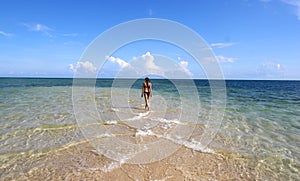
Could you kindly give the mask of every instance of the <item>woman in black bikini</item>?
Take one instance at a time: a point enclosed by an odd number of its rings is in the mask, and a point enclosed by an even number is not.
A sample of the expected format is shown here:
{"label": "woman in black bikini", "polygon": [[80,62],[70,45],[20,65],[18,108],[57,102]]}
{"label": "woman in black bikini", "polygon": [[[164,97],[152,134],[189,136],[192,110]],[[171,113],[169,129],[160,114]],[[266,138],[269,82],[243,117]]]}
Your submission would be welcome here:
{"label": "woman in black bikini", "polygon": [[152,85],[149,78],[147,77],[146,77],[142,87],[142,93],[141,97],[143,97],[143,95],[144,95],[146,106],[145,104],[145,109],[149,110],[150,109],[149,104],[149,99],[152,95]]}

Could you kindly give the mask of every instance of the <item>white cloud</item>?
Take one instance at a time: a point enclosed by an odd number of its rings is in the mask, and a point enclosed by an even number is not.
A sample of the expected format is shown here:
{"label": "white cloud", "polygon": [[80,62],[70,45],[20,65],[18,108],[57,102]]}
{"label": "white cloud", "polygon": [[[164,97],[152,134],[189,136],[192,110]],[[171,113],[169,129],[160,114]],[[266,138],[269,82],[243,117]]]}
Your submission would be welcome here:
{"label": "white cloud", "polygon": [[299,21],[300,19],[300,0],[281,0],[282,2],[290,5],[295,7],[295,13],[298,18]]}
{"label": "white cloud", "polygon": [[141,77],[145,75],[152,75],[165,77],[172,78],[188,78],[193,75],[188,68],[189,65],[187,61],[178,60],[178,62],[171,60],[166,57],[160,56],[153,56],[150,52],[146,52],[146,53],[138,57],[134,57],[131,61],[127,62],[119,58],[116,58],[112,56],[105,58],[110,62],[118,64],[121,69],[119,70],[112,69],[108,63],[106,69],[102,70],[105,72],[111,71],[109,72],[116,72],[118,77],[126,78],[131,77]]}
{"label": "white cloud", "polygon": [[13,34],[2,31],[0,31],[0,35],[2,35],[6,37],[10,37],[14,35]]}
{"label": "white cloud", "polygon": [[73,64],[69,64],[69,67],[72,72],[76,72],[76,69]]}
{"label": "white cloud", "polygon": [[[300,19],[300,0],[280,0],[281,2],[292,6],[295,8],[295,12],[294,12],[296,15],[299,21]],[[273,0],[260,0],[260,1],[266,3],[266,2],[270,2]]]}
{"label": "white cloud", "polygon": [[40,24],[37,24],[32,27],[34,31],[40,31],[45,32],[46,31],[50,31],[52,30],[48,27],[44,25]]}
{"label": "white cloud", "polygon": [[277,70],[280,70],[281,69],[281,65],[279,64],[277,64]]}
{"label": "white cloud", "polygon": [[78,61],[75,67],[73,64],[69,64],[69,66],[70,70],[74,72],[75,73],[79,72],[82,73],[95,73],[97,69],[92,63],[88,61],[82,62],[79,61],[79,63]]}
{"label": "white cloud", "polygon": [[232,63],[236,61],[238,59],[231,57],[217,56],[216,57],[218,61],[218,62],[222,62],[226,63],[229,62],[227,63]]}
{"label": "white cloud", "polygon": [[62,36],[69,37],[75,37],[79,35],[76,33],[65,33],[67,34],[62,34]]}
{"label": "white cloud", "polygon": [[[188,61],[185,61],[180,58],[182,57],[178,57],[179,62],[175,63],[177,62],[171,60],[166,57],[160,56],[155,56],[150,53],[151,52],[147,52],[139,58],[136,58],[134,64],[140,72],[144,72],[144,74],[150,74],[164,76],[170,78],[187,78],[192,76],[193,75],[189,69],[188,68]],[[142,63],[137,63],[140,62]]]}
{"label": "white cloud", "polygon": [[232,46],[236,44],[237,43],[214,43],[210,44],[212,46],[210,47],[217,48],[222,48]]}
{"label": "white cloud", "polygon": [[152,56],[150,52],[146,52],[146,54],[142,55],[142,58],[145,62],[145,69],[149,70],[150,72],[154,72],[153,73],[158,71],[159,72],[163,72],[163,70],[158,66],[154,63],[154,59],[155,59],[153,55]]}
{"label": "white cloud", "polygon": [[29,31],[41,32],[42,33],[50,37],[51,37],[53,36],[49,33],[54,30],[45,25],[41,24],[37,23],[39,24],[31,24],[23,23],[24,27],[25,25]]}
{"label": "white cloud", "polygon": [[194,75],[192,73],[188,68],[188,62],[186,61],[180,61],[179,64],[181,68],[182,68],[185,73],[186,73],[190,76]]}
{"label": "white cloud", "polygon": [[116,58],[112,56],[108,56],[105,58],[111,62],[116,63],[122,68],[124,68],[130,66],[130,64],[123,60],[119,58]]}
{"label": "white cloud", "polygon": [[215,62],[217,60],[212,57],[208,56],[209,57],[203,57],[201,60],[202,64],[203,63]]}
{"label": "white cloud", "polygon": [[179,63],[181,67],[186,69],[188,65],[188,62],[186,61],[180,61],[180,63]]}
{"label": "white cloud", "polygon": [[257,72],[261,76],[264,78],[277,78],[279,79],[284,77],[286,72],[286,66],[283,65],[279,63],[277,63],[273,61],[265,61],[258,67]]}
{"label": "white cloud", "polygon": [[205,57],[202,59],[203,63],[210,63],[214,62],[225,63],[232,63],[236,61],[238,59],[236,58],[231,57],[217,56],[213,57],[209,56],[210,57]]}

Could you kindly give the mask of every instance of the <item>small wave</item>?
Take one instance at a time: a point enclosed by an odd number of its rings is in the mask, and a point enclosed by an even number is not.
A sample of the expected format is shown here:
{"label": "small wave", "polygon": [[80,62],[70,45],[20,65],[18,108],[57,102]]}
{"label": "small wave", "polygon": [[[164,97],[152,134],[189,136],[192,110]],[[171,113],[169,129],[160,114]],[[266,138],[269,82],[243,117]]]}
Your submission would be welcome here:
{"label": "small wave", "polygon": [[115,112],[119,112],[119,109],[115,108],[111,108],[111,110]]}
{"label": "small wave", "polygon": [[140,112],[138,116],[140,117],[144,117],[148,115],[149,115],[150,111],[146,111],[148,112],[141,113]]}
{"label": "small wave", "polygon": [[148,136],[152,135],[156,135],[150,130],[137,130],[136,134],[134,135],[137,136],[147,136],[148,134]]}
{"label": "small wave", "polygon": [[111,162],[111,163],[106,165],[101,168],[100,169],[100,170],[105,172],[109,172],[115,169],[120,167],[124,164],[126,160],[124,160],[126,159],[122,160],[119,162],[118,162],[114,161],[116,162]]}
{"label": "small wave", "polygon": [[162,135],[154,133],[150,130],[137,130],[136,134],[134,135],[139,136],[155,136],[159,138],[163,138],[173,142],[174,143],[184,146],[193,150],[203,152],[209,153],[213,153],[215,152],[211,149],[207,147],[202,145],[200,142],[193,139],[189,140],[184,140],[180,137],[176,137],[175,135],[175,138],[170,135],[166,134]]}
{"label": "small wave", "polygon": [[150,112],[149,111],[144,113],[139,113],[139,114],[131,118],[127,119],[128,121],[132,121],[139,120],[140,119],[148,116]]}
{"label": "small wave", "polygon": [[174,119],[170,120],[163,118],[155,118],[151,120],[156,121],[163,123],[172,124],[170,123],[179,124],[183,125],[185,123],[180,122],[178,119]]}
{"label": "small wave", "polygon": [[215,152],[211,149],[204,146],[199,142],[193,139],[190,140],[190,141],[178,139],[173,138],[169,135],[167,135],[163,137],[177,144],[182,145],[193,150],[203,152],[209,153],[213,153]]}
{"label": "small wave", "polygon": [[105,120],[104,125],[115,125],[119,122],[115,120],[110,120],[112,121],[106,121]]}
{"label": "small wave", "polygon": [[169,129],[175,125],[175,126],[178,125],[184,125],[186,124],[181,122],[177,119],[174,119],[170,120],[163,118],[149,118],[153,121],[155,121],[161,123],[160,126],[162,128],[166,130]]}
{"label": "small wave", "polygon": [[91,167],[87,168],[81,167],[78,168],[79,171],[90,171],[88,172],[100,171],[98,170],[105,172],[109,172],[117,168],[122,167],[120,166],[124,163],[118,162],[112,162],[108,164],[107,164],[102,167]]}
{"label": "small wave", "polygon": [[[90,171],[95,171],[100,170],[104,172],[109,172],[120,167],[125,163],[128,158],[124,158],[120,159],[120,161],[113,161],[110,163],[105,164],[103,167],[89,168],[84,168],[80,167],[79,169],[81,170]],[[90,151],[98,155],[102,155],[102,153],[101,153],[97,150],[92,150]]]}
{"label": "small wave", "polygon": [[111,137],[115,137],[115,135],[110,133],[103,133],[105,134],[98,135],[97,138],[104,138]]}

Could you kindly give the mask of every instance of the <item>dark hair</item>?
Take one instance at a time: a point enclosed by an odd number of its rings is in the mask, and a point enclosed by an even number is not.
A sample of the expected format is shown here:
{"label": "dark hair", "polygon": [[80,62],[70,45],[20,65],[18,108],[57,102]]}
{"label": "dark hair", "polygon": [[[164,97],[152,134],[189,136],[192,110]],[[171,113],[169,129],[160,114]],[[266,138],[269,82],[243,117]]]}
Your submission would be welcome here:
{"label": "dark hair", "polygon": [[146,76],[145,81],[149,81],[150,83],[150,79],[147,77]]}

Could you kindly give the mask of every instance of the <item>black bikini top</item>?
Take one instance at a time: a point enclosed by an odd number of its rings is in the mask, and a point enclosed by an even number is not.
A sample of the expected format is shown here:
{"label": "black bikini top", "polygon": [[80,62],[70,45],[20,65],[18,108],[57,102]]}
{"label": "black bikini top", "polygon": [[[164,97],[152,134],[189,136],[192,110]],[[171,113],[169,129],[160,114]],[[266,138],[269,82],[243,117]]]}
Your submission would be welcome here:
{"label": "black bikini top", "polygon": [[[147,81],[146,84],[144,84],[144,88],[150,89],[150,87]],[[146,86],[145,86],[146,85]]]}

